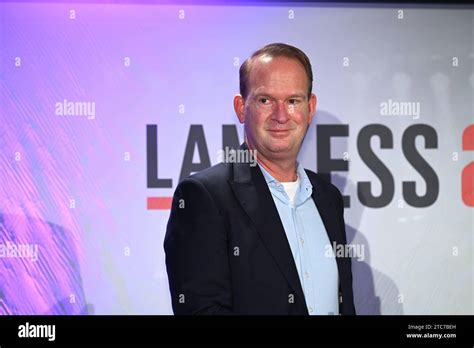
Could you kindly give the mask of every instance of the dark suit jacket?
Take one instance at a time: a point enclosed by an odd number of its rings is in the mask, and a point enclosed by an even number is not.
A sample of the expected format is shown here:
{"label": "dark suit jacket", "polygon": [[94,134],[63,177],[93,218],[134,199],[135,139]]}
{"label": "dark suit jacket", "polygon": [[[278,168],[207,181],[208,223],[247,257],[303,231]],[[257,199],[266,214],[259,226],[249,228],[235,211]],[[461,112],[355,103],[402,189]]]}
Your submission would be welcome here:
{"label": "dark suit jacket", "polygon": [[[223,314],[308,315],[306,303],[291,250],[277,210],[267,184],[259,167],[252,167],[247,163],[221,163],[184,179],[176,188],[164,243],[173,310],[175,314]],[[324,223],[331,243],[346,244],[342,197],[337,188],[312,171],[305,170],[313,186],[313,198]],[[349,258],[336,258],[340,282],[340,315],[355,314],[352,286],[351,262]]]}

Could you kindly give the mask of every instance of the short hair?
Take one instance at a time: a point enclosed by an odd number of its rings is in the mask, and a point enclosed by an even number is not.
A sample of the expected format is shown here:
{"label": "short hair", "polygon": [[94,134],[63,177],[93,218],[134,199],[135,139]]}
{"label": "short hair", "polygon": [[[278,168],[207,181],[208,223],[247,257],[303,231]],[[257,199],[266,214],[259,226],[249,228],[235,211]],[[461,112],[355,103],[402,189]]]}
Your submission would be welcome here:
{"label": "short hair", "polygon": [[245,100],[249,92],[248,88],[249,76],[251,68],[252,59],[264,56],[268,56],[273,58],[280,57],[284,57],[297,60],[303,65],[307,76],[308,84],[308,99],[311,94],[312,90],[313,76],[311,64],[307,55],[299,49],[290,45],[282,43],[271,43],[256,51],[248,58],[244,61],[239,70],[240,93]]}

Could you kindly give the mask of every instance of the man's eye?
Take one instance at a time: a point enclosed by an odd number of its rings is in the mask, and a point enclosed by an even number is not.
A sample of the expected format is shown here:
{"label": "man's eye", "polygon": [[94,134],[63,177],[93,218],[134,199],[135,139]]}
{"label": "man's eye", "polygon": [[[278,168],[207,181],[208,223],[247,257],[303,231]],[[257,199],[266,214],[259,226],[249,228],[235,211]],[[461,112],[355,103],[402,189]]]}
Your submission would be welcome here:
{"label": "man's eye", "polygon": [[260,98],[259,101],[261,104],[267,104],[269,103],[269,99],[267,98]]}
{"label": "man's eye", "polygon": [[294,105],[299,103],[299,100],[297,99],[290,99],[289,102],[291,105]]}

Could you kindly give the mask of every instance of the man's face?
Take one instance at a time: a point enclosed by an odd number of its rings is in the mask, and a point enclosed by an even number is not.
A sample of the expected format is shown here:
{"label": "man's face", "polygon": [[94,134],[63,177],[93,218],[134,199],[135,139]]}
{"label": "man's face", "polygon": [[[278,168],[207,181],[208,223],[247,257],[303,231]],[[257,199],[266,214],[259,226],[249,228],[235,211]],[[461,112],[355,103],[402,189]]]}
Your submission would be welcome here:
{"label": "man's face", "polygon": [[308,79],[304,68],[298,60],[282,57],[272,58],[264,56],[254,60],[250,70],[248,87],[249,91],[245,100],[239,95],[234,98],[234,106],[240,121],[244,126],[249,147],[258,150],[258,155],[270,160],[296,159],[298,153],[309,125],[314,115],[316,106],[316,97],[313,93],[308,100]]}

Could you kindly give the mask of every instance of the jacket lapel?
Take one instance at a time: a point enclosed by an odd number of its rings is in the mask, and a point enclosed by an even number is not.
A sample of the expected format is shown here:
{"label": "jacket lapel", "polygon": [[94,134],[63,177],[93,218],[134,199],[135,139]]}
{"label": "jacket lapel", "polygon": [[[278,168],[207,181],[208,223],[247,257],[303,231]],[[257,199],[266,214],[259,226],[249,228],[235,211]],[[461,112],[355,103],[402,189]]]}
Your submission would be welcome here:
{"label": "jacket lapel", "polygon": [[308,175],[309,178],[313,187],[312,197],[316,205],[322,220],[327,232],[328,236],[332,246],[335,241],[338,244],[342,244],[341,234],[337,232],[339,231],[341,227],[338,220],[337,212],[338,210],[332,198],[327,193],[312,177],[312,175]]}
{"label": "jacket lapel", "polygon": [[[332,199],[321,185],[316,182],[312,175],[307,174],[313,187],[312,197],[316,205],[326,230],[332,248],[336,242],[336,245],[343,245],[342,233],[338,233],[341,227],[338,220],[341,218],[337,216],[338,209]],[[342,261],[340,257],[336,257],[339,276],[339,280],[341,279]],[[335,253],[337,251],[333,249]]]}
{"label": "jacket lapel", "polygon": [[[243,209],[254,223],[256,231],[260,236],[264,244],[272,256],[293,290],[296,297],[299,297],[303,302],[306,311],[306,304],[293,256],[280,218],[276,207],[265,179],[258,166],[251,167],[249,163],[233,163],[234,175],[233,179],[230,184],[236,197]],[[246,149],[246,146],[241,146],[241,149]]]}

